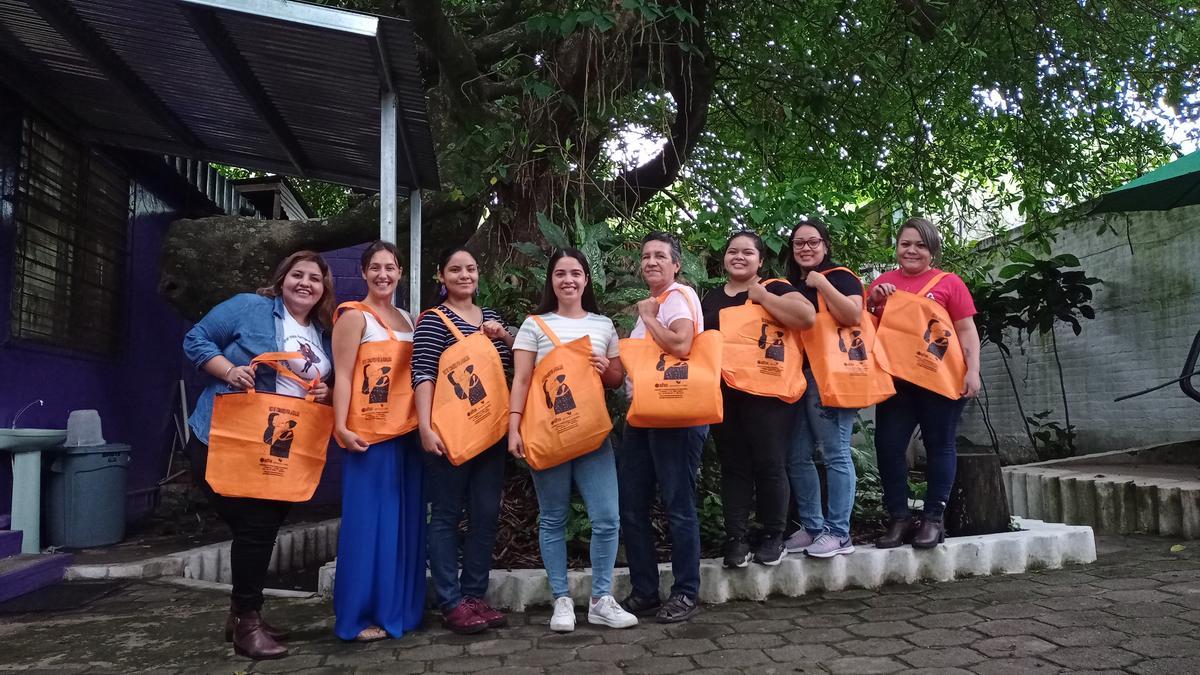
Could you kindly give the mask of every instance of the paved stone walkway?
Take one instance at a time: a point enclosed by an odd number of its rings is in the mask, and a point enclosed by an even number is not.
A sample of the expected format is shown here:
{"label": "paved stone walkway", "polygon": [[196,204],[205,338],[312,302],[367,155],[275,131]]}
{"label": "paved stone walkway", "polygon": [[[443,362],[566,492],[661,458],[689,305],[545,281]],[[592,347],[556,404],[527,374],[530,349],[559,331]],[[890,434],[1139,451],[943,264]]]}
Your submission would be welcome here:
{"label": "paved stone walkway", "polygon": [[454,636],[438,627],[367,645],[342,643],[331,636],[331,608],[326,601],[269,598],[269,617],[295,630],[292,656],[281,661],[256,663],[236,657],[219,636],[225,598],[217,594],[159,582],[135,582],[83,609],[60,613],[0,616],[0,670],[39,670],[47,672],[124,672],[147,670],[187,673],[278,672],[436,672],[551,673],[570,667],[577,673],[782,673],[787,672],[880,673],[906,671],[1016,675],[1080,670],[1179,674],[1200,672],[1200,542],[1185,543],[1185,550],[1171,553],[1172,540],[1148,537],[1099,537],[1096,564],[1016,575],[828,593],[801,598],[713,605],[689,624],[666,626],[650,623],[623,632],[581,625],[574,634],[554,635],[547,630],[548,609],[511,615],[512,627],[473,637]]}

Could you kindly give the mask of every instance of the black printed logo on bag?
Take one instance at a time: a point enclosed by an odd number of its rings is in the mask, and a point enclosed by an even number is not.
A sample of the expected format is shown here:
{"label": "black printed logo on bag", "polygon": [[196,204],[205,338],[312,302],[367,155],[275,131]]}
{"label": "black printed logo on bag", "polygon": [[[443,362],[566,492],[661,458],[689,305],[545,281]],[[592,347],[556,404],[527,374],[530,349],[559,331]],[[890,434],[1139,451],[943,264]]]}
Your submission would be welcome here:
{"label": "black printed logo on bag", "polygon": [[268,415],[266,427],[263,436],[263,443],[267,445],[271,456],[287,459],[290,455],[290,451],[295,435],[295,431],[298,425],[298,420],[291,416],[280,412],[273,412]]}
{"label": "black printed logo on bag", "polygon": [[761,324],[760,336],[758,340],[758,347],[764,350],[764,358],[782,363],[785,359],[785,349],[783,339],[785,333],[764,320]]}
{"label": "black printed logo on bag", "polygon": [[949,346],[950,331],[944,327],[939,319],[934,318],[929,321],[927,328],[924,334],[924,340],[927,344],[927,352],[933,355],[940,361],[944,359],[944,356]]}
{"label": "black printed logo on bag", "polygon": [[666,353],[660,353],[660,357],[656,366],[656,370],[663,373],[663,381],[670,380],[680,381],[688,379],[688,366],[687,359],[679,359],[669,366],[666,363],[668,356]]}
{"label": "black printed logo on bag", "polygon": [[[543,380],[542,385],[546,406],[554,411],[556,416],[574,410],[576,406],[571,389],[566,383],[566,374],[560,374],[554,377]],[[549,385],[550,380],[554,380],[554,391],[552,396]]]}
{"label": "black printed logo on bag", "polygon": [[447,377],[454,390],[455,396],[461,400],[468,400],[472,407],[485,399],[487,395],[480,379],[475,373],[474,365],[467,365],[458,377],[465,379],[467,383],[466,389],[456,380],[454,371],[447,372]]}
{"label": "black printed logo on bag", "polygon": [[368,404],[383,404],[388,402],[391,382],[391,366],[373,367],[369,364],[364,364],[361,393],[368,395]]}
{"label": "black printed logo on bag", "polygon": [[862,338],[862,330],[855,328],[851,328],[843,327],[838,329],[839,343],[839,350],[846,354],[849,361],[867,361],[867,355],[864,342]]}

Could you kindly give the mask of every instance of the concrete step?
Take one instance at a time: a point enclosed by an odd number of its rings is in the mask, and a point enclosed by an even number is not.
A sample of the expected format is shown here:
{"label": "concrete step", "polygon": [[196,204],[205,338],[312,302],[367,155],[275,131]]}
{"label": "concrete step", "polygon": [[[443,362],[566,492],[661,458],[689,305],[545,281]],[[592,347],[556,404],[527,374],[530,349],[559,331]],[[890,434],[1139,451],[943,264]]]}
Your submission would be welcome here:
{"label": "concrete step", "polygon": [[19,530],[15,531],[14,530],[0,530],[0,559],[18,555],[21,551],[21,547],[23,539],[23,533]]}
{"label": "concrete step", "polygon": [[14,598],[61,581],[66,570],[74,557],[69,554],[21,554],[0,560],[0,602]]}
{"label": "concrete step", "polygon": [[1013,515],[1076,525],[1087,525],[1102,533],[1125,534],[1139,532],[1200,540],[1200,484],[1193,480],[1174,480],[1162,477],[1076,471],[1039,465],[1005,467],[1002,474]]}

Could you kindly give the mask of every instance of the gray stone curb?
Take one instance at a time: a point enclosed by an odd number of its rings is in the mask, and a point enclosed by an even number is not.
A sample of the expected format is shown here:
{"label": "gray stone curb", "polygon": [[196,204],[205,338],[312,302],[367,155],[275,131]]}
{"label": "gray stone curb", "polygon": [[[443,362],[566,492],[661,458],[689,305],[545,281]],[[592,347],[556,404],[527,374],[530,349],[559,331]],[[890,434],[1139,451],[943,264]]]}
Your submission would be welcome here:
{"label": "gray stone curb", "polygon": [[[911,583],[922,580],[947,581],[963,577],[1019,573],[1034,569],[1059,568],[1066,564],[1095,562],[1096,552],[1092,528],[1022,519],[1022,531],[948,539],[943,545],[924,551],[906,547],[883,549],[863,545],[850,555],[821,560],[791,554],[777,567],[754,565],[744,569],[724,569],[719,559],[701,560],[701,602],[720,603],[732,600],[763,600],[772,595],[794,597],[817,591],[831,591],[854,587],[874,589],[887,584]],[[487,601],[493,606],[522,612],[528,606],[547,605],[552,601],[545,573],[542,569],[491,570]],[[590,596],[591,569],[569,572],[570,593],[581,607]],[[332,595],[337,561],[321,567],[317,594],[328,597]],[[613,573],[613,594],[619,598],[629,592],[628,568],[617,568]],[[673,582],[669,564],[660,564],[660,591],[665,595]]]}

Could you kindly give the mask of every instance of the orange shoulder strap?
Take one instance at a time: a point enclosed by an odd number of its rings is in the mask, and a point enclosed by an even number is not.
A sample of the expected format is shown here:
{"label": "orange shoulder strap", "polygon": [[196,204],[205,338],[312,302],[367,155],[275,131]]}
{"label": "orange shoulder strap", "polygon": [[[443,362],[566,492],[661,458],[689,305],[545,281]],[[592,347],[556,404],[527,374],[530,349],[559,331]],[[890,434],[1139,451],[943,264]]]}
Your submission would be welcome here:
{"label": "orange shoulder strap", "polygon": [[918,291],[917,295],[924,298],[928,292],[939,283],[942,279],[950,274],[949,272],[942,272],[929,281],[922,289]]}
{"label": "orange shoulder strap", "polygon": [[698,335],[700,333],[698,313],[691,300],[680,288],[671,288],[656,298],[661,305],[665,299],[672,293],[678,293],[684,298],[685,302],[688,306],[693,319],[694,333]]}
{"label": "orange shoulder strap", "polygon": [[436,308],[432,308],[426,311],[433,314],[434,314],[440,318],[458,342],[464,341],[465,337],[461,331],[457,327],[442,311]]}
{"label": "orange shoulder strap", "polygon": [[561,342],[554,332],[549,327],[541,317],[537,315],[529,315],[535,321],[554,345],[556,347],[561,346]]}
{"label": "orange shoulder strap", "polygon": [[352,309],[357,310],[370,315],[375,319],[384,330],[390,340],[399,341],[393,334],[387,323],[367,304],[359,301],[349,301],[339,305],[335,311],[334,316],[334,325],[345,311]]}
{"label": "orange shoulder strap", "polygon": [[289,369],[280,364],[289,360],[304,358],[299,352],[268,352],[257,355],[248,365],[254,370],[258,365],[265,365],[273,369],[279,374],[295,381],[310,391],[320,383],[320,378],[314,378],[310,380],[306,380],[298,376]]}

